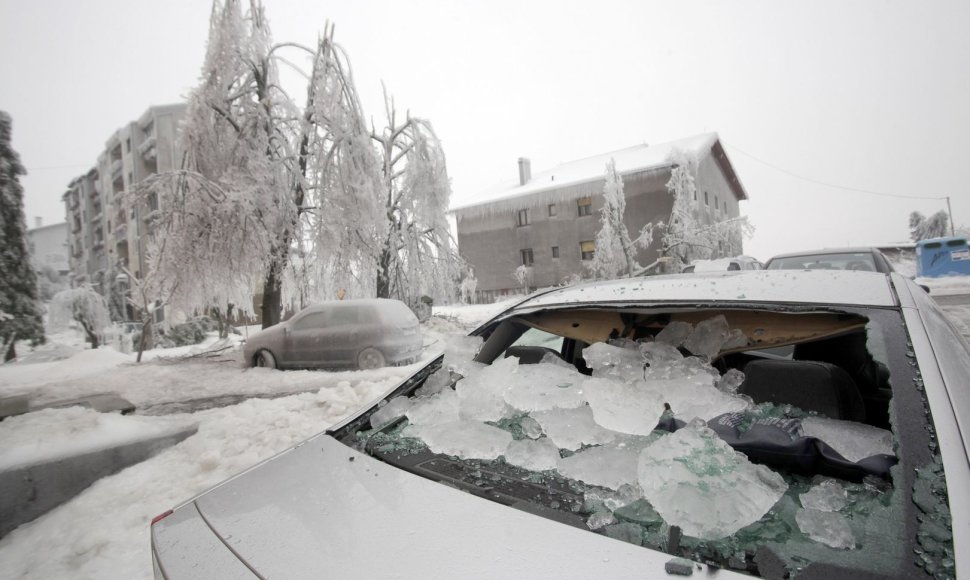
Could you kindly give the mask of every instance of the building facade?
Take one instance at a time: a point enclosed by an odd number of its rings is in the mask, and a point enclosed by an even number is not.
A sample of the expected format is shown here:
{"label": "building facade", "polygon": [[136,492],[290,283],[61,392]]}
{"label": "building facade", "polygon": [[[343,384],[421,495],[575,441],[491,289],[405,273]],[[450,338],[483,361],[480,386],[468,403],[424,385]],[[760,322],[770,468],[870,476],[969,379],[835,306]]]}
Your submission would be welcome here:
{"label": "building facade", "polygon": [[[478,201],[453,208],[457,226],[459,251],[473,269],[478,282],[475,298],[481,301],[493,301],[507,295],[521,293],[526,285],[532,289],[557,285],[571,278],[589,276],[588,264],[595,253],[595,238],[601,227],[600,212],[603,205],[606,165],[612,158],[623,180],[626,200],[625,225],[634,236],[648,223],[668,222],[673,208],[673,195],[667,188],[678,152],[693,156],[697,161],[695,180],[696,193],[691,209],[702,223],[710,224],[740,216],[740,204],[747,196],[716,134],[711,133],[654,146],[641,145],[564,164],[533,176],[528,159],[519,159],[519,181],[482,194]],[[661,240],[655,239],[649,247],[638,249],[638,262],[645,265],[658,260]],[[742,254],[739,238],[736,244],[717,249],[716,257]],[[530,278],[522,285],[512,274],[522,265],[527,266]]]}
{"label": "building facade", "polygon": [[85,174],[72,180],[62,198],[66,207],[70,272],[72,286],[91,285],[107,296],[122,268],[128,269],[136,276],[140,276],[144,265],[148,239],[154,219],[159,209],[157,199],[135,204],[126,194],[150,175],[178,169],[181,165],[181,156],[177,144],[178,127],[187,107],[183,103],[151,107],[138,119],[115,131],[106,142],[105,149],[98,155],[96,165]]}
{"label": "building facade", "polygon": [[46,267],[50,267],[64,277],[69,274],[70,270],[68,252],[68,223],[62,223],[47,225],[42,225],[41,218],[38,217],[34,228],[27,231],[28,245],[31,263],[35,271],[40,271]]}

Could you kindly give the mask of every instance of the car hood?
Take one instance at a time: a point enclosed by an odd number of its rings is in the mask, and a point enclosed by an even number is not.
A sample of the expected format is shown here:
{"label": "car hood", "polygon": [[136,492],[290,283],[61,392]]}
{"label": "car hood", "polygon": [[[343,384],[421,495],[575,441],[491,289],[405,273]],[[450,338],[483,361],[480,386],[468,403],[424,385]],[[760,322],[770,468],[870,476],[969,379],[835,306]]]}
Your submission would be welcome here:
{"label": "car hood", "polygon": [[[412,474],[355,451],[327,435],[320,435],[200,496],[152,528],[156,555],[169,577],[179,578],[178,569],[191,558],[190,574],[222,576],[218,570],[199,570],[210,562],[216,563],[232,554],[261,577],[311,578],[326,577],[425,578],[485,577],[584,578],[649,578],[662,576],[672,556],[579,529],[483,499]],[[210,557],[194,558],[194,549],[171,532],[192,516],[196,536],[202,528],[215,533],[228,550],[211,541],[207,543],[218,548]],[[744,578],[738,574],[697,564],[709,578]]]}

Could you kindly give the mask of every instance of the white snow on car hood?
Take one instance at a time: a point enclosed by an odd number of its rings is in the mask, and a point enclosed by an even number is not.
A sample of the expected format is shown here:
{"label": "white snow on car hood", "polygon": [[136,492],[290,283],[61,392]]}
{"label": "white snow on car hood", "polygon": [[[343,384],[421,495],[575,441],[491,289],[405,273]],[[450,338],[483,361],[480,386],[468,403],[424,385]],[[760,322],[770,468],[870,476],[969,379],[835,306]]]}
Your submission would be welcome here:
{"label": "white snow on car hood", "polygon": [[[263,577],[314,578],[323,576],[342,578],[525,578],[580,577],[637,578],[661,577],[672,556],[594,534],[476,497],[395,468],[351,449],[323,434],[198,498],[195,502],[205,519],[235,553]],[[717,578],[744,578],[721,569]]]}

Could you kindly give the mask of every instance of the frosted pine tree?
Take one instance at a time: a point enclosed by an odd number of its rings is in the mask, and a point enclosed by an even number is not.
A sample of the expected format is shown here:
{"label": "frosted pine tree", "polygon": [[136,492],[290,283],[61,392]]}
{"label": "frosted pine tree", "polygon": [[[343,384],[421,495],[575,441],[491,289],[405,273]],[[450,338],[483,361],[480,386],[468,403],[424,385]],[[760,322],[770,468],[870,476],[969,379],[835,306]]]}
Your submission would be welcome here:
{"label": "frosted pine tree", "polygon": [[17,153],[12,146],[12,119],[6,112],[0,111],[0,343],[3,347],[2,360],[7,361],[16,357],[15,344],[16,340],[30,340],[34,345],[45,341],[43,325],[37,300],[37,276],[30,263],[26,234],[26,224],[23,207],[23,190],[18,177],[26,173]]}

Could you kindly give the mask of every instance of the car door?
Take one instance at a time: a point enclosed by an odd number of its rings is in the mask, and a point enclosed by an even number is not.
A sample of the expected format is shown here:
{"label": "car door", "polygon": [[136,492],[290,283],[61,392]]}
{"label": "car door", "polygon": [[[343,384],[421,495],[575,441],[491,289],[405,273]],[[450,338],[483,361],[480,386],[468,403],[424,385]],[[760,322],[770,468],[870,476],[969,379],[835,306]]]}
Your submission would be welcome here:
{"label": "car door", "polygon": [[285,344],[284,360],[287,364],[297,366],[319,366],[325,350],[323,339],[323,334],[328,322],[329,314],[326,310],[306,313],[293,322],[286,335]]}
{"label": "car door", "polygon": [[340,366],[355,364],[358,345],[359,306],[349,303],[333,305],[329,310],[329,315],[326,326],[320,330],[320,340],[322,348],[322,354],[321,358],[327,365]]}

